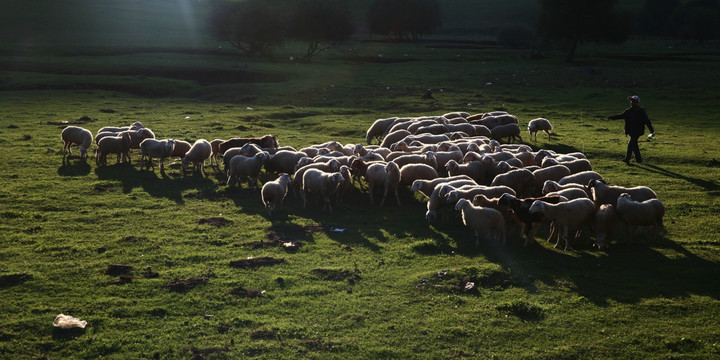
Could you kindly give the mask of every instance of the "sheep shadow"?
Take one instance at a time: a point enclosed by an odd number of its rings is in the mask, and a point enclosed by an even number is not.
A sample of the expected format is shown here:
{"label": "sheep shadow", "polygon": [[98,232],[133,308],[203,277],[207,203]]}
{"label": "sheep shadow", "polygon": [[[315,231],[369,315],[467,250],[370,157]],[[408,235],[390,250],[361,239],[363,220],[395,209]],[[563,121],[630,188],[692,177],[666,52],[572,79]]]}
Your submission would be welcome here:
{"label": "sheep shadow", "polygon": [[122,182],[123,193],[129,193],[136,188],[141,188],[151,196],[159,198],[165,198],[173,201],[179,204],[184,204],[183,192],[190,189],[196,189],[201,190],[215,188],[215,183],[209,178],[205,177],[198,173],[192,173],[185,176],[172,173],[169,177],[167,173],[160,173],[160,177],[156,172],[137,168],[128,164],[115,164],[117,165],[102,166],[95,169],[96,176],[101,180],[112,180]]}
{"label": "sheep shadow", "polygon": [[78,156],[64,156],[62,161],[62,165],[57,169],[57,174],[60,176],[84,176],[90,174],[91,168],[90,164],[88,163],[87,159],[82,159]]}
{"label": "sheep shadow", "polygon": [[682,174],[676,173],[656,165],[648,164],[634,164],[637,168],[653,173],[663,176],[669,177],[681,180],[686,181],[694,185],[704,188],[708,193],[708,195],[715,196],[720,196],[720,186],[717,182],[705,180],[702,179],[689,177]]}
{"label": "sheep shadow", "polygon": [[663,239],[649,241],[619,242],[606,251],[590,250],[585,249],[564,251],[541,244],[536,244],[531,247],[520,249],[510,249],[506,247],[492,246],[481,247],[480,252],[491,261],[503,266],[512,274],[517,285],[532,293],[537,292],[537,282],[550,286],[567,288],[598,306],[607,306],[610,300],[621,303],[634,304],[644,299],[657,297],[674,298],[698,295],[720,299],[720,288],[715,283],[720,274],[720,264],[702,258],[672,240]]}

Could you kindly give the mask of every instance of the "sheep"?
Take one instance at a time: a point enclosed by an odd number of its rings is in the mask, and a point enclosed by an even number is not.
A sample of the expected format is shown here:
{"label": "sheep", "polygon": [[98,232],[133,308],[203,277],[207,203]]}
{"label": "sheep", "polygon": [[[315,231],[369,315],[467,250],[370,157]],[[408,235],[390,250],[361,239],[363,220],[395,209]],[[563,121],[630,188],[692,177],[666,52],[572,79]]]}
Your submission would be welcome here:
{"label": "sheep", "polygon": [[295,165],[303,158],[307,157],[306,153],[282,150],[274,154],[270,155],[265,164],[265,169],[268,174],[283,173],[293,173],[295,170]]}
{"label": "sheep", "polygon": [[327,172],[338,172],[341,166],[337,160],[333,159],[325,163],[322,162],[318,163],[311,163],[300,167],[294,172],[292,186],[294,191],[302,190],[302,183],[304,174],[307,170],[312,169],[316,169]]}
{"label": "sheep", "polygon": [[667,233],[663,223],[663,217],[665,213],[665,207],[663,203],[655,197],[644,201],[635,200],[629,193],[623,193],[618,197],[616,209],[620,220],[627,224],[629,229],[635,226],[651,226],[653,230],[658,230],[661,235]]}
{"label": "sheep", "polygon": [[582,184],[576,183],[571,183],[560,185],[557,181],[547,180],[544,184],[542,189],[542,193],[546,195],[549,193],[555,192],[566,189],[571,188],[576,188],[581,190],[585,192],[587,198],[593,198],[589,188]]}
{"label": "sheep", "polygon": [[119,127],[104,127],[98,130],[97,132],[98,134],[102,132],[120,132],[128,130],[138,130],[144,128],[143,124],[141,122],[137,121],[135,122],[129,126]]}
{"label": "sheep", "polygon": [[456,161],[451,159],[446,164],[445,168],[450,176],[461,175],[466,175],[470,177],[479,183],[485,183],[485,169],[484,164],[480,161],[471,161],[466,163],[460,164]]}
{"label": "sheep", "polygon": [[569,200],[580,198],[589,198],[587,193],[584,189],[578,188],[569,188],[561,190],[547,193],[546,196],[551,196],[555,195],[562,196]]}
{"label": "sheep", "polygon": [[262,148],[278,148],[279,146],[278,142],[276,137],[272,135],[264,135],[263,137],[257,138],[232,138],[228,140],[221,142],[218,146],[219,154],[223,154],[229,149],[235,147],[241,147],[248,143],[253,143],[258,145]]}
{"label": "sheep", "polygon": [[386,131],[397,118],[396,116],[391,118],[383,119],[379,119],[375,120],[373,124],[369,127],[366,133],[366,140],[368,144],[371,144],[372,140],[375,139],[380,143],[380,139]]}
{"label": "sheep", "polygon": [[315,169],[309,169],[304,172],[302,179],[302,187],[303,207],[306,208],[308,199],[311,193],[318,193],[322,198],[324,203],[323,208],[323,212],[327,207],[332,213],[332,208],[330,198],[337,190],[340,184],[343,180],[342,174],[338,172],[330,173]]}
{"label": "sheep", "polygon": [[272,211],[276,206],[281,205],[287,193],[288,185],[291,180],[290,176],[286,173],[281,173],[277,178],[264,184],[261,190],[261,198],[263,203],[268,211],[268,217],[272,216]]}
{"label": "sheep", "polygon": [[541,214],[553,221],[554,224],[560,228],[555,246],[556,249],[559,245],[561,238],[565,239],[565,250],[568,250],[569,245],[568,232],[571,227],[580,227],[584,224],[592,219],[596,210],[595,205],[592,200],[585,198],[580,198],[555,204],[551,204],[538,200],[534,201],[528,210],[532,214]]}
{"label": "sheep", "polygon": [[207,140],[203,139],[197,139],[189,151],[185,155],[182,159],[182,164],[183,174],[185,172],[191,163],[192,163],[195,172],[199,171],[204,174],[205,173],[204,166],[205,160],[211,156],[212,149],[210,144]]}
{"label": "sheep", "polygon": [[656,193],[651,189],[645,186],[638,186],[631,188],[627,188],[619,186],[613,186],[609,185],[603,180],[594,179],[589,181],[587,186],[591,190],[592,198],[596,205],[599,206],[603,204],[610,204],[617,206],[618,197],[623,193],[627,193],[631,196],[633,200],[640,202],[657,197]]}
{"label": "sheep", "polygon": [[421,134],[419,135],[409,135],[403,138],[402,141],[408,144],[414,141],[418,141],[424,144],[437,144],[441,142],[450,140],[449,136],[442,134],[437,135],[431,134]]}
{"label": "sheep", "polygon": [[[414,135],[425,134],[437,134],[435,135],[443,134],[449,131],[446,125],[434,123],[434,124],[430,125],[422,126],[418,128],[414,131],[412,131]],[[410,128],[408,128],[408,131],[410,131]]]}
{"label": "sheep", "polygon": [[482,119],[478,119],[468,120],[472,124],[476,124],[485,126],[491,130],[496,127],[499,126],[511,124],[519,124],[518,118],[505,112],[501,113],[490,113],[483,115]]}
{"label": "sheep", "polygon": [[146,139],[154,139],[155,135],[150,129],[146,128],[140,128],[142,129],[132,130],[134,129],[127,130],[131,135],[131,149],[140,149],[140,143]]}
{"label": "sheep", "polygon": [[[409,124],[406,128],[406,130],[414,134],[418,133],[417,130],[427,126],[438,125],[443,125],[444,127],[444,124],[438,123],[438,121],[434,119],[422,119],[424,120],[419,120],[410,122]],[[443,133],[447,130],[440,132]]]}
{"label": "sheep", "polygon": [[502,174],[496,175],[490,185],[495,186],[505,185],[513,189],[520,196],[528,196],[532,194],[535,186],[535,181],[533,173],[526,169],[515,169]]}
{"label": "sheep", "polygon": [[96,155],[96,164],[100,164],[107,165],[106,155],[110,153],[114,153],[117,154],[117,158],[116,163],[120,163],[121,154],[123,162],[127,161],[131,163],[130,152],[130,134],[123,132],[120,136],[103,138],[98,144]]}
{"label": "sheep", "polygon": [[603,204],[596,212],[593,219],[593,223],[596,236],[596,246],[601,250],[608,247],[609,239],[614,230],[614,228],[617,222],[618,216],[614,206],[610,204]]}
{"label": "sheep", "polygon": [[87,152],[93,141],[93,136],[91,132],[85,128],[74,126],[68,126],[61,131],[61,138],[64,143],[63,152],[63,158],[65,158],[67,151],[67,157],[72,156],[71,150],[71,146],[78,145],[80,152],[80,158],[83,159],[87,158]]}
{"label": "sheep", "polygon": [[506,244],[505,229],[505,220],[500,212],[492,208],[475,206],[466,199],[461,199],[455,204],[455,209],[461,211],[463,221],[464,225],[473,229],[475,236],[475,246],[478,247],[481,236],[494,240],[496,239],[501,241],[504,246]]}
{"label": "sheep", "polygon": [[229,164],[232,158],[238,155],[241,155],[241,147],[234,147],[236,148],[231,148],[226,150],[222,155],[223,155],[223,168],[226,173],[229,168]]}
{"label": "sheep", "polygon": [[390,133],[399,130],[408,130],[409,126],[413,125],[417,120],[416,119],[406,118],[402,118],[395,120],[391,126],[387,129],[383,135],[385,136]]}
{"label": "sheep", "polygon": [[457,175],[459,176],[444,177],[440,177],[433,179],[426,180],[422,179],[414,180],[411,186],[411,191],[416,192],[420,191],[424,196],[429,197],[434,189],[435,186],[439,184],[444,183],[455,180],[462,179],[474,181],[473,179],[465,175]]}
{"label": "sheep", "polygon": [[470,114],[466,112],[452,112],[444,114],[441,116],[448,120],[452,119],[461,118],[462,118],[464,121],[466,117],[470,116]]}
{"label": "sheep", "polygon": [[227,178],[226,185],[230,186],[232,180],[236,180],[240,189],[242,189],[241,178],[248,178],[249,189],[258,188],[258,178],[263,166],[269,155],[267,152],[260,152],[251,157],[249,157],[242,155],[237,155],[232,158],[229,163],[229,167],[227,171]]}
{"label": "sheep", "polygon": [[544,168],[560,164],[565,166],[574,174],[585,171],[592,171],[592,166],[587,159],[575,159],[567,161],[560,161],[556,158],[545,157],[542,162],[540,166]]}
{"label": "sheep", "polygon": [[455,132],[460,131],[466,133],[471,136],[490,136],[491,132],[489,128],[483,125],[464,123],[459,124],[449,124],[444,126],[451,132]]}
{"label": "sheep", "polygon": [[525,236],[524,246],[527,246],[534,242],[535,234],[541,222],[547,221],[540,215],[529,212],[529,209],[535,201],[541,201],[555,204],[567,199],[565,199],[559,196],[546,196],[542,197],[521,199],[509,193],[501,195],[498,201],[498,206],[507,206],[517,218],[522,225],[521,234]]}
{"label": "sheep", "polygon": [[472,204],[476,206],[492,208],[500,212],[503,217],[505,221],[506,227],[511,223],[515,223],[520,224],[519,220],[513,213],[508,206],[502,206],[498,204],[499,197],[495,197],[491,198],[486,195],[481,193],[482,194],[476,194],[472,199]]}
{"label": "sheep", "polygon": [[171,156],[173,150],[176,142],[172,139],[164,140],[157,140],[153,138],[144,139],[140,144],[141,158],[141,169],[144,165],[146,157],[149,162],[148,168],[152,166],[154,171],[154,166],[152,162],[152,158],[155,157],[159,158],[160,166],[160,172],[164,174],[164,159]]}
{"label": "sheep", "polygon": [[387,163],[373,163],[368,166],[365,172],[365,178],[368,183],[368,191],[371,204],[374,204],[374,189],[379,186],[384,191],[380,206],[382,207],[388,192],[392,191],[396,198],[399,207],[400,205],[401,207],[397,189],[400,179],[400,170],[395,162],[391,162]]}
{"label": "sheep", "polygon": [[504,138],[508,138],[508,142],[512,142],[514,139],[518,139],[518,141],[523,141],[520,135],[520,129],[518,124],[508,124],[504,125],[501,125],[491,128],[490,138],[500,141]]}
{"label": "sheep", "polygon": [[522,162],[524,168],[525,167],[534,166],[538,165],[535,161],[535,155],[531,152],[526,151],[522,151],[515,154],[514,153],[515,158],[516,158]]}
{"label": "sheep", "polygon": [[513,195],[516,195],[515,191],[506,186],[495,186],[473,185],[467,185],[459,188],[451,189],[440,192],[440,196],[444,197],[447,202],[453,203],[462,198],[471,199],[478,195],[484,195],[493,198],[498,198],[506,193]]}
{"label": "sheep", "polygon": [[431,156],[435,159],[436,167],[439,169],[445,169],[447,163],[451,160],[458,162],[463,160],[464,155],[458,146],[452,145],[448,151],[438,151],[428,152],[427,155]]}
{"label": "sheep", "polygon": [[598,173],[594,171],[584,171],[582,172],[566,176],[557,181],[559,185],[565,185],[570,183],[583,184],[588,184],[592,179],[602,180],[602,176]]}
{"label": "sheep", "polygon": [[380,147],[390,148],[389,147],[390,145],[399,141],[402,140],[408,136],[412,135],[412,133],[406,130],[397,130],[387,134],[383,139],[380,145]]}
{"label": "sheep", "polygon": [[411,186],[414,181],[419,179],[430,180],[438,178],[439,175],[435,169],[429,165],[425,164],[408,164],[400,168],[400,186]]}
{"label": "sheep", "polygon": [[463,179],[456,179],[445,182],[441,182],[434,187],[428,199],[427,205],[426,220],[432,223],[437,219],[437,211],[441,205],[447,203],[446,198],[440,195],[442,193],[446,193],[456,188],[466,185],[478,185],[473,180]]}
{"label": "sheep", "polygon": [[[367,180],[366,174],[368,169],[370,165],[378,163],[383,166],[387,165],[385,161],[377,161],[369,162],[358,158],[353,160],[350,165],[350,167],[353,172],[355,182],[358,182],[358,178],[366,178]],[[361,189],[363,187],[362,182],[360,182]]]}
{"label": "sheep", "polygon": [[211,165],[219,166],[218,159],[217,159],[220,152],[219,145],[226,140],[220,139],[212,139],[214,140],[210,141],[211,147],[211,155],[210,157]]}
{"label": "sheep", "polygon": [[570,169],[563,165],[556,165],[551,167],[541,168],[536,170],[532,172],[534,177],[535,185],[535,192],[541,192],[545,182],[549,180],[553,181],[557,181],[566,176],[571,175]]}
{"label": "sheep", "polygon": [[176,157],[183,158],[187,152],[191,149],[192,145],[189,142],[181,140],[175,140],[175,146],[172,153],[171,154],[172,157]]}
{"label": "sheep", "polygon": [[531,141],[534,133],[535,137],[535,141],[537,141],[537,133],[540,131],[544,131],[548,136],[548,141],[550,141],[551,131],[553,128],[551,123],[547,119],[543,118],[535,118],[537,119],[530,120],[528,124],[528,130]]}
{"label": "sheep", "polygon": [[343,180],[339,186],[336,192],[336,201],[338,204],[341,203],[344,196],[347,191],[348,191],[352,184],[353,176],[352,171],[349,167],[345,165],[341,165],[338,171],[343,177]]}
{"label": "sheep", "polygon": [[401,168],[408,164],[419,163],[427,164],[437,170],[438,165],[433,153],[429,152],[424,154],[408,154],[400,156],[391,160],[397,164]]}

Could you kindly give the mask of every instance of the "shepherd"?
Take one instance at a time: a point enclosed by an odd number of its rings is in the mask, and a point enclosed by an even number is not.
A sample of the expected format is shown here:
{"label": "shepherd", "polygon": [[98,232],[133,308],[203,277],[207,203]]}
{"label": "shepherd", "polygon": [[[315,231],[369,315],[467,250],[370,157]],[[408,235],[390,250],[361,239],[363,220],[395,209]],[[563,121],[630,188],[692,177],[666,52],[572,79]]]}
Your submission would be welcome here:
{"label": "shepherd", "polygon": [[648,117],[646,111],[638,105],[639,101],[639,97],[635,95],[627,97],[630,102],[630,107],[625,110],[622,114],[609,116],[608,119],[614,120],[621,119],[625,119],[625,135],[630,137],[627,147],[627,154],[622,160],[628,165],[632,154],[634,156],[636,161],[639,165],[643,162],[638,143],[639,137],[643,135],[646,125],[650,133],[648,138],[654,138],[654,129],[651,122]]}

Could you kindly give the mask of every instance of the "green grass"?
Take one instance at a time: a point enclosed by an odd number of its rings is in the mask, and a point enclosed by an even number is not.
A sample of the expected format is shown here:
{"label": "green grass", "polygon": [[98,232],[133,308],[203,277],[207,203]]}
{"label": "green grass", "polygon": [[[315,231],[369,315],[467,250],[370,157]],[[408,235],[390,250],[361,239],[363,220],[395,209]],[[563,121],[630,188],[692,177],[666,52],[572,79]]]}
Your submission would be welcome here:
{"label": "green grass", "polygon": [[[239,58],[224,52],[179,48],[171,49],[82,47],[83,55],[69,56],[64,45],[31,57],[5,51],[0,58],[0,146],[0,304],[0,358],[428,358],[719,358],[717,320],[720,315],[719,212],[720,178],[716,140],[720,127],[714,114],[718,98],[717,54],[705,48],[641,42],[611,48],[587,47],[574,65],[563,64],[560,57],[527,61],[525,52],[487,47],[448,47],[448,41],[432,41],[416,45],[358,41],[329,52],[308,65],[284,61],[297,50],[291,45],[280,50],[275,61]],[[74,158],[62,164],[61,121],[77,122],[91,130],[140,121],[162,138],[193,140],[274,133],[282,144],[300,147],[335,139],[344,143],[363,143],[365,130],[378,117],[437,114],[459,110],[473,113],[503,108],[519,117],[522,124],[541,115],[551,120],[557,131],[550,142],[541,136],[529,145],[566,152],[583,151],[608,182],[625,186],[648,185],[666,205],[667,236],[661,239],[645,234],[632,238],[620,225],[607,252],[589,247],[592,235],[587,231],[571,251],[556,250],[538,236],[539,246],[524,249],[515,231],[506,247],[488,243],[474,249],[472,235],[453,212],[445,223],[426,224],[424,200],[408,191],[401,192],[402,209],[390,202],[382,209],[370,205],[366,193],[355,189],[332,215],[291,197],[271,220],[266,216],[257,192],[224,186],[220,174],[182,176],[178,163],[166,163],[166,175],[121,165],[100,166]],[[621,112],[630,93],[638,93],[656,128],[656,139],[640,143],[647,164],[627,166],[619,161],[625,148],[621,122],[606,120],[607,115]],[[89,321],[85,330],[64,331],[52,328],[52,319],[61,312]],[[279,259],[277,264],[248,268],[230,266],[249,257]],[[112,263],[132,266],[131,281],[104,274]],[[426,88],[433,88],[434,102],[419,99]],[[286,249],[276,244],[287,241],[299,242],[298,249]],[[639,54],[656,58],[625,57]]]}

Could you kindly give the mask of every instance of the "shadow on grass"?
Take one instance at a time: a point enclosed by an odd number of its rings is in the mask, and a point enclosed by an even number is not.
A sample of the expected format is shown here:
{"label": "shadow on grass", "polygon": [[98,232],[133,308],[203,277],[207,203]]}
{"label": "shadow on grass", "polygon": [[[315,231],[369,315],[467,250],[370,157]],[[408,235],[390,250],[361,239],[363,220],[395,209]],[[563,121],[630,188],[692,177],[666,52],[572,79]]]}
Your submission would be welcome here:
{"label": "shadow on grass", "polygon": [[124,193],[128,193],[137,188],[141,188],[153,197],[166,198],[180,204],[184,204],[183,192],[189,189],[208,189],[214,187],[215,183],[209,178],[199,173],[189,173],[185,175],[178,174],[170,177],[167,172],[163,172],[140,169],[134,167],[126,164],[116,164],[118,165],[103,166],[95,169],[96,176],[101,180],[110,180],[121,181]]}
{"label": "shadow on grass", "polygon": [[714,196],[720,196],[720,184],[715,182],[686,176],[685,175],[673,172],[656,165],[649,164],[645,165],[643,164],[634,165],[639,169],[658,174],[658,175],[670,177],[682,180],[703,188],[707,190],[709,195]]}
{"label": "shadow on grass", "polygon": [[57,172],[59,176],[84,176],[89,174],[91,170],[91,167],[86,158],[81,160],[79,156],[69,156],[67,157],[63,157],[62,165],[58,167]]}

